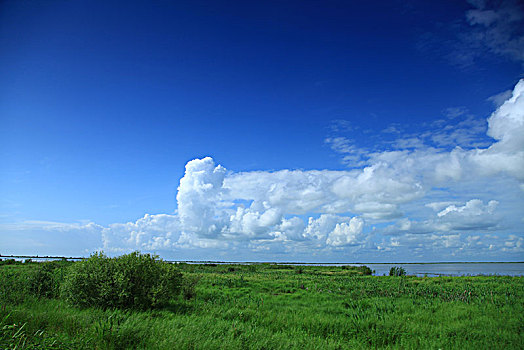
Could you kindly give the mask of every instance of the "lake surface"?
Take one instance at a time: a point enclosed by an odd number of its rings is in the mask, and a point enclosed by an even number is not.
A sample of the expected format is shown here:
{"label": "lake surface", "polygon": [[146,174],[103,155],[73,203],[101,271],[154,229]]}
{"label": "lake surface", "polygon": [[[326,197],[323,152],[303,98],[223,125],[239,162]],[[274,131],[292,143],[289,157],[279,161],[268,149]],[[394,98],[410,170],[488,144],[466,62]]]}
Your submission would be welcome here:
{"label": "lake surface", "polygon": [[473,276],[478,275],[497,275],[520,276],[524,276],[524,263],[434,263],[430,264],[363,264],[375,271],[374,275],[388,275],[391,267],[396,266],[403,267],[408,275],[426,276],[465,276],[469,275]]}

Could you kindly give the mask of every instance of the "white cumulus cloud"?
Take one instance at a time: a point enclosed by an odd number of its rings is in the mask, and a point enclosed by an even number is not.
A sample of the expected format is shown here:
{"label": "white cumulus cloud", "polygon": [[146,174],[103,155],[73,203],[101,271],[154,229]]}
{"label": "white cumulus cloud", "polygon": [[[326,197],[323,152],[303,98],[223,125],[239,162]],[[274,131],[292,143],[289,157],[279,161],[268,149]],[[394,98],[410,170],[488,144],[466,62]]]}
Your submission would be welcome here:
{"label": "white cumulus cloud", "polygon": [[160,250],[171,249],[176,246],[180,230],[180,225],[179,218],[175,215],[161,214],[153,215],[147,214],[134,222],[110,224],[102,230],[102,236],[104,247],[107,251],[126,251],[138,249],[141,250]]}

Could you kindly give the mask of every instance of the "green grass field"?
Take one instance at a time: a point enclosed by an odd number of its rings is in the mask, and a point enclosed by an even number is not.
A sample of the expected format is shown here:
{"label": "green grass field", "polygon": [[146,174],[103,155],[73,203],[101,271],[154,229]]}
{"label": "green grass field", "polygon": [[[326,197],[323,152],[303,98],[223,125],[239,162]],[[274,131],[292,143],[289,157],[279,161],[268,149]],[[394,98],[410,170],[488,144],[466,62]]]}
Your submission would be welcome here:
{"label": "green grass field", "polygon": [[[413,277],[365,276],[366,269],[331,266],[284,266],[267,264],[251,265],[177,265],[185,278],[180,292],[165,306],[146,310],[124,309],[78,308],[66,302],[60,295],[38,298],[29,286],[39,263],[0,265],[0,349],[292,349],[354,349],[377,348],[418,349],[524,349],[524,281],[522,277],[485,276],[473,277]],[[59,269],[61,278],[74,263],[63,262]]]}

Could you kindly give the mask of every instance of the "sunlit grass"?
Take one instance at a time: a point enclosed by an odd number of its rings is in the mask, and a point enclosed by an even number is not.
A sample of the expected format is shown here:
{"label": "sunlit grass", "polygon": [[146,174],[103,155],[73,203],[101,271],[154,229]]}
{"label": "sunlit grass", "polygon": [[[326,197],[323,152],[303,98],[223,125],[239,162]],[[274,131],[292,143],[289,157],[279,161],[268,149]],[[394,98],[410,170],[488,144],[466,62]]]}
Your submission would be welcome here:
{"label": "sunlit grass", "polygon": [[524,346],[524,285],[522,277],[392,277],[362,276],[358,270],[335,267],[279,267],[265,264],[253,266],[211,265],[183,265],[179,266],[186,278],[191,276],[198,281],[191,299],[178,294],[167,307],[141,311],[114,309],[76,308],[59,299],[36,298],[24,293],[23,280],[32,269],[21,266],[19,270],[0,267],[1,281],[17,282],[23,297],[10,299],[5,287],[0,314],[1,325],[0,348],[71,348],[126,349],[130,348],[173,349],[345,349],[359,348],[436,349],[518,349]]}

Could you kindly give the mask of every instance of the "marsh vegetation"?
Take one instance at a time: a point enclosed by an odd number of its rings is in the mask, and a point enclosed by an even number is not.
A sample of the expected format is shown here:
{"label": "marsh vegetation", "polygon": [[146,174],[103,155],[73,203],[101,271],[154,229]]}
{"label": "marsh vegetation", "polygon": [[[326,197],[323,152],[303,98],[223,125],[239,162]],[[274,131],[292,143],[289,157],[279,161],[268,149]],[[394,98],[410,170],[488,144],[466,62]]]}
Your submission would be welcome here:
{"label": "marsh vegetation", "polygon": [[454,277],[372,276],[370,268],[342,266],[286,266],[271,264],[240,265],[190,264],[169,264],[149,255],[134,253],[117,259],[96,255],[82,262],[59,261],[46,263],[22,262],[3,263],[0,268],[0,348],[33,349],[147,349],[287,349],[422,348],[465,349],[469,348],[518,349],[524,346],[524,281],[522,277],[496,276]]}

